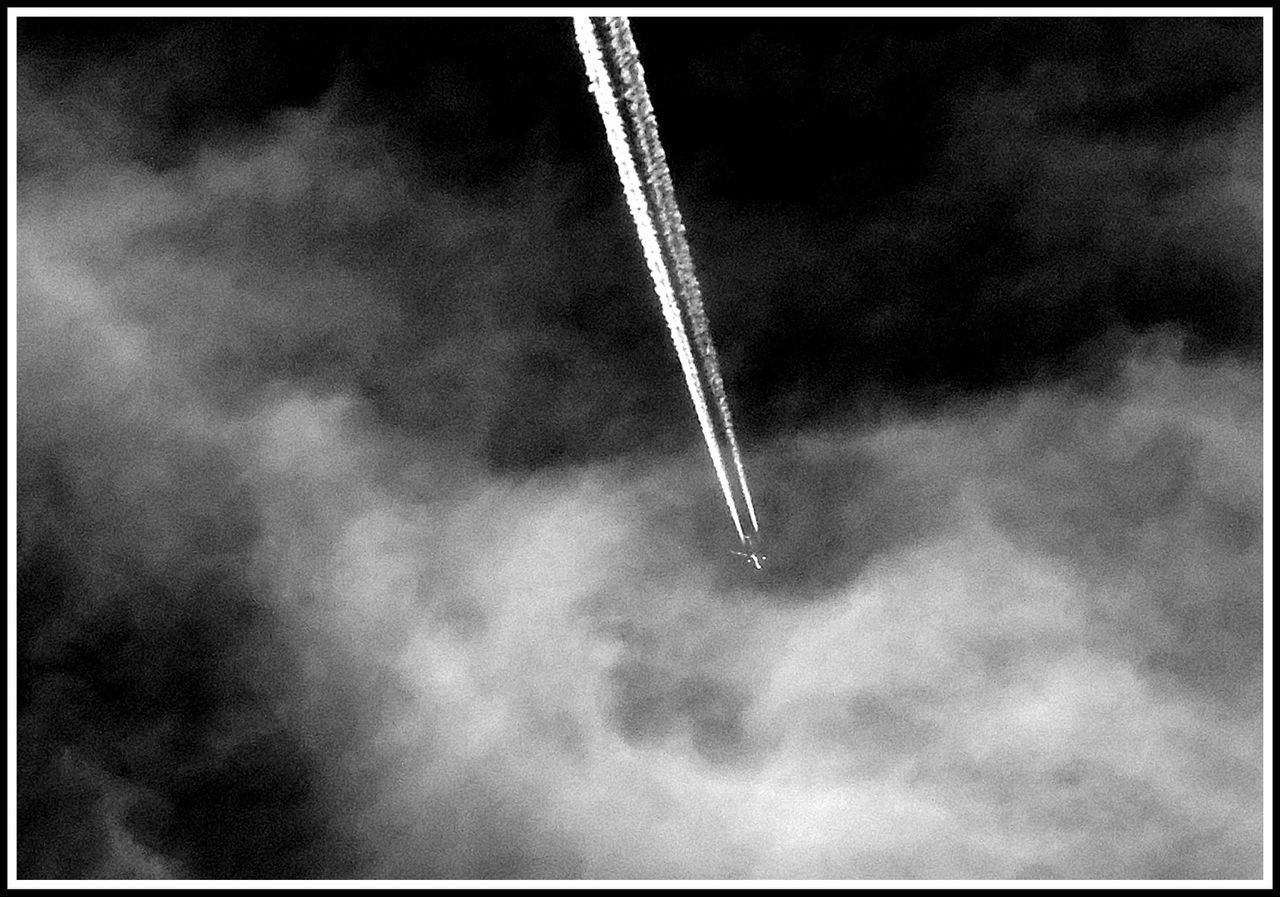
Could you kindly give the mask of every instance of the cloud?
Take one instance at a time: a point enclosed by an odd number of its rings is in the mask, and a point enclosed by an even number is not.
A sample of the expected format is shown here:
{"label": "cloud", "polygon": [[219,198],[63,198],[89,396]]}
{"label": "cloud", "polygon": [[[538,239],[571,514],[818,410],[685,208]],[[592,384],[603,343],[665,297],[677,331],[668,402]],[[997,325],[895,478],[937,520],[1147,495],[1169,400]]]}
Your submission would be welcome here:
{"label": "cloud", "polygon": [[[570,181],[551,177],[505,201],[432,183],[378,127],[355,122],[339,93],[155,166],[112,144],[113,128],[154,129],[140,113],[86,116],[73,88],[69,110],[27,71],[19,234],[20,874],[36,877],[1208,878],[1261,874],[1261,373],[1248,352],[1204,351],[1172,326],[1121,343],[1107,376],[1022,381],[922,408],[893,392],[855,422],[804,426],[788,390],[850,375],[840,357],[813,352],[802,381],[783,379],[750,410],[776,416],[747,459],[774,565],[761,576],[735,565],[715,486],[677,411],[680,385],[660,330],[634,340],[631,304],[596,301],[625,291],[626,272],[587,277],[573,251],[598,219],[562,222]],[[1231,237],[1256,227],[1254,120],[1245,113],[1170,151],[1131,136],[1067,133],[1043,119],[1051,90],[1036,83],[968,94],[942,171],[884,216],[840,232],[858,256],[883,241],[917,240],[915,260],[888,252],[848,276],[864,286],[897,282],[903,292],[839,320],[835,342],[866,322],[931,344],[930,297],[906,292],[944,283],[926,256],[956,235],[955,217],[982,210],[1030,248],[1027,265],[974,264],[966,314],[991,322],[1024,298],[1044,321],[1066,321],[1089,297],[1082,259],[1108,277],[1133,259],[1153,266],[1167,247],[1246,286],[1256,258]],[[829,314],[796,293],[761,319],[786,329],[798,308]],[[997,215],[989,204],[1018,185],[1024,198]]]}

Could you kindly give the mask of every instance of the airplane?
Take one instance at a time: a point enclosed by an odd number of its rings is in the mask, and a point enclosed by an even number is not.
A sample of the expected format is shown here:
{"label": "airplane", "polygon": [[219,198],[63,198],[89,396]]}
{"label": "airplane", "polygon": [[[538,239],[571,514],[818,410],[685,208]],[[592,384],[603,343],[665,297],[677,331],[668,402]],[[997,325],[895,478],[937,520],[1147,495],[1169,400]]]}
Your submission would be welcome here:
{"label": "airplane", "polygon": [[746,551],[732,551],[731,553],[745,559],[759,571],[763,569],[762,564],[767,558],[756,545],[754,535],[747,535],[745,538],[745,545]]}

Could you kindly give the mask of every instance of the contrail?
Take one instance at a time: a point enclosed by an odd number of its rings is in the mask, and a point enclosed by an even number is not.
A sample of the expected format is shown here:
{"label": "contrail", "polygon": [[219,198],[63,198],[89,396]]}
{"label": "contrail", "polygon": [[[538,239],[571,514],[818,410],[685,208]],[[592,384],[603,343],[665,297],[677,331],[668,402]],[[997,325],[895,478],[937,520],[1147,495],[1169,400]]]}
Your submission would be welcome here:
{"label": "contrail", "polygon": [[701,383],[653,222],[649,214],[640,180],[625,133],[614,90],[590,17],[576,16],[574,20],[576,38],[587,70],[591,90],[596,99],[609,143],[650,274],[669,330],[720,486],[740,540],[746,542],[735,498],[730,485]]}
{"label": "contrail", "polygon": [[702,360],[703,373],[714,397],[741,491],[754,531],[760,531],[748,486],[716,352],[671,178],[636,46],[626,17],[608,17],[606,21],[615,63],[623,84],[623,95],[628,106],[633,142],[640,157],[651,201],[656,211],[665,247],[675,267],[676,279]]}

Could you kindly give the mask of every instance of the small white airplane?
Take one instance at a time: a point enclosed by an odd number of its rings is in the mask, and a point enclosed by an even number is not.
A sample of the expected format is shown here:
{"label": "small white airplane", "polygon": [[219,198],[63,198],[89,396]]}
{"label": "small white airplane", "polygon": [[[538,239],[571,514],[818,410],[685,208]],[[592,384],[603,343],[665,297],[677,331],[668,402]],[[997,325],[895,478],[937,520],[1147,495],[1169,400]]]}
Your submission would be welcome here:
{"label": "small white airplane", "polygon": [[766,555],[762,554],[756,545],[754,535],[747,535],[745,543],[746,551],[732,551],[731,553],[745,559],[759,571],[763,569],[762,564],[767,559]]}

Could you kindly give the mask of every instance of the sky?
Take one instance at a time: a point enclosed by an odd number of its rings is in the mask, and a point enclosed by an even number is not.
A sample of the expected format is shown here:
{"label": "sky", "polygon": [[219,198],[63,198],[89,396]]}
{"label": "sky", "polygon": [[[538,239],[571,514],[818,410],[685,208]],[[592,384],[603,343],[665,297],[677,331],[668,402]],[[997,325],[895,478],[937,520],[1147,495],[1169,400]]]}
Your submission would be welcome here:
{"label": "sky", "polygon": [[742,564],[646,270],[567,18],[105,19],[78,17],[17,20],[17,877],[84,879],[1241,879],[1262,877],[1263,549],[1262,27],[1259,18],[632,19],[700,282],[770,560],[762,572]]}

